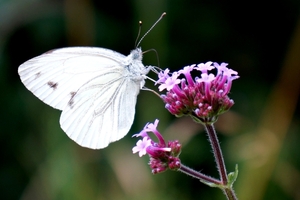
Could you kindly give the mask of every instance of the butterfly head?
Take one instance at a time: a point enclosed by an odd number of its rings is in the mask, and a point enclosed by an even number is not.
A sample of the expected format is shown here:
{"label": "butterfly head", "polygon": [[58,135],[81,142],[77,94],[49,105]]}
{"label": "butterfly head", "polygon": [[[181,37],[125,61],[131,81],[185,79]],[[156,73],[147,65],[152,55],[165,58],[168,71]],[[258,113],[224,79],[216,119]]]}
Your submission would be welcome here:
{"label": "butterfly head", "polygon": [[131,60],[140,60],[141,62],[143,55],[141,48],[137,48],[133,50],[132,50],[130,54],[131,58]]}

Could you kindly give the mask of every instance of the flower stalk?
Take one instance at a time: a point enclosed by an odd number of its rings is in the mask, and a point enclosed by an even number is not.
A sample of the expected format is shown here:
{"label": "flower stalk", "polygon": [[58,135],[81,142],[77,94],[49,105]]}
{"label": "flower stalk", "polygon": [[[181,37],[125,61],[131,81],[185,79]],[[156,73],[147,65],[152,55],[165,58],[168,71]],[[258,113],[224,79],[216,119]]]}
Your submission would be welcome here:
{"label": "flower stalk", "polygon": [[206,124],[205,127],[207,133],[209,138],[215,159],[216,165],[217,163],[217,167],[220,177],[220,181],[222,186],[227,186],[225,187],[219,187],[222,189],[228,200],[237,200],[237,198],[234,191],[232,187],[232,183],[228,184],[228,179],[225,164],[221,149],[220,144],[218,140],[216,132],[214,128],[213,124]]}
{"label": "flower stalk", "polygon": [[205,127],[207,133],[209,138],[215,159],[216,165],[217,163],[217,168],[219,172],[221,182],[223,183],[221,184],[227,185],[228,181],[227,178],[227,174],[223,157],[220,145],[215,131],[214,126],[210,124],[206,124]]}
{"label": "flower stalk", "polygon": [[208,183],[212,183],[216,185],[220,185],[222,184],[221,181],[211,177],[199,172],[192,169],[182,164],[181,163],[181,167],[177,170],[188,175],[195,178],[200,180],[201,182]]}

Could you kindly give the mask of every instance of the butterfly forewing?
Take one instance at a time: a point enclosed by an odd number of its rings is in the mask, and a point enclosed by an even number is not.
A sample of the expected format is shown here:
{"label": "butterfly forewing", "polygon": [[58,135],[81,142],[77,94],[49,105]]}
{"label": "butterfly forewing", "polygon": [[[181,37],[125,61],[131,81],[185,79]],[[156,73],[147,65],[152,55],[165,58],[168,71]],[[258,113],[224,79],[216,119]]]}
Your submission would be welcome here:
{"label": "butterfly forewing", "polygon": [[125,56],[116,52],[106,49],[100,48],[78,47],[74,47],[72,48],[65,48],[51,51],[34,58],[26,62],[19,67],[19,74],[24,85],[35,95],[44,102],[53,107],[58,109],[63,110],[71,98],[73,93],[77,91],[80,87],[91,79],[109,71],[114,67],[117,68],[123,68],[120,64],[125,57]]}

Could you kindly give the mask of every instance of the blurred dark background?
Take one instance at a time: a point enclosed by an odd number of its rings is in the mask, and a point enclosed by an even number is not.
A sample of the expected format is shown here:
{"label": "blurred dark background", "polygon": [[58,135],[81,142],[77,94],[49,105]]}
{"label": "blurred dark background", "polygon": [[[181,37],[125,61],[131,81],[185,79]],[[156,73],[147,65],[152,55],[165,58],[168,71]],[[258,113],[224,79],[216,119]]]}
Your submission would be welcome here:
{"label": "blurred dark background", "polygon": [[[143,21],[142,34],[154,23],[163,12],[167,12],[167,16],[145,37],[141,44],[142,50],[157,49],[160,67],[177,70],[187,65],[209,61],[229,63],[229,67],[239,72],[240,79],[234,81],[230,96],[235,102],[233,108],[218,119],[216,127],[224,154],[228,172],[233,171],[235,164],[239,164],[239,176],[234,186],[240,200],[281,199],[300,199],[300,134],[299,103],[298,99],[300,88],[300,41],[299,0],[259,1],[255,0],[249,1],[142,0],[120,1],[74,0],[0,0],[0,87],[1,91],[0,138],[1,157],[0,178],[1,199],[114,199],[146,200],[161,199],[167,200],[182,199],[226,199],[220,190],[211,188],[185,175],[171,171],[156,175],[151,174],[146,156],[142,158],[132,154],[131,149],[137,141],[130,136],[140,131],[147,122],[153,122],[156,118],[160,119],[159,129],[168,140],[180,139],[183,144],[181,159],[183,163],[199,171],[218,178],[218,174],[206,135],[201,126],[195,123],[189,118],[174,118],[167,111],[159,98],[147,91],[141,91],[138,100],[135,122],[129,134],[123,139],[102,150],[90,150],[79,146],[67,137],[60,128],[59,123],[60,112],[43,103],[24,87],[19,78],[17,71],[19,65],[29,59],[52,49],[70,46],[92,46],[110,48],[127,56],[134,47],[138,31],[138,20]],[[157,65],[158,61],[154,52],[144,54],[143,64],[148,65]],[[147,86],[153,88],[153,83],[148,82]]]}

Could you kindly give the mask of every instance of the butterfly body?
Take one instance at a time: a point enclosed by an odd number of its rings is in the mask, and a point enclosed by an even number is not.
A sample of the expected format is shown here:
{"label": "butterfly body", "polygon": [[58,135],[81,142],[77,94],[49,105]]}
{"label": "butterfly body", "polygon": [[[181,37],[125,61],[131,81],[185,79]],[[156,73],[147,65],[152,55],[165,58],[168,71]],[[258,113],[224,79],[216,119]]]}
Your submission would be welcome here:
{"label": "butterfly body", "polygon": [[32,93],[45,103],[57,109],[62,110],[60,121],[61,127],[71,139],[82,146],[94,149],[104,148],[110,143],[118,140],[124,137],[128,132],[133,122],[135,111],[136,100],[140,90],[144,86],[147,73],[150,71],[151,67],[145,67],[142,62],[142,52],[140,48],[135,49],[127,56],[111,50],[103,48],[87,47],[70,47],[50,51],[27,61],[20,66],[18,71],[22,82]]}

